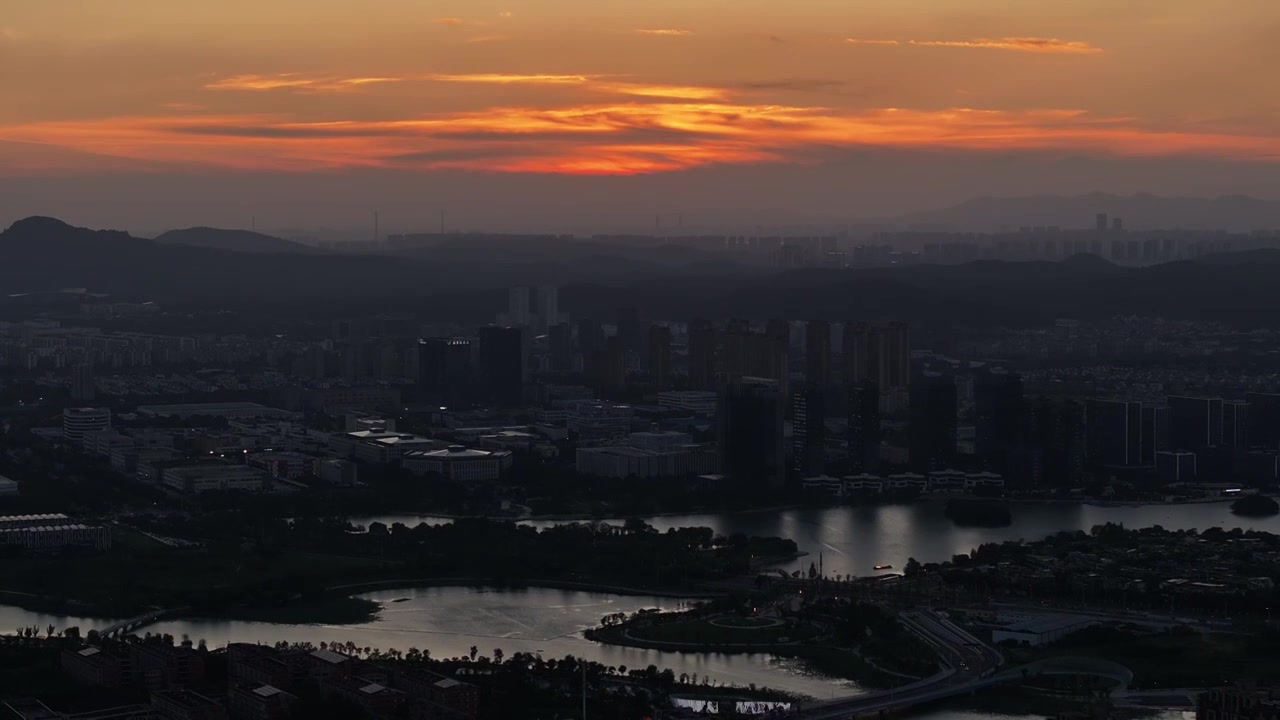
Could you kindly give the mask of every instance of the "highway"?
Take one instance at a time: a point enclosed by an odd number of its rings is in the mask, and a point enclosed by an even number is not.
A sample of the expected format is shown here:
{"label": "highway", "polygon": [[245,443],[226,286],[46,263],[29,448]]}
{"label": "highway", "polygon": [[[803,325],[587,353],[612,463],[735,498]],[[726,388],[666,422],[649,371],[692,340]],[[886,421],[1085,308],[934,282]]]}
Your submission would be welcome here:
{"label": "highway", "polygon": [[793,713],[792,717],[814,720],[844,720],[906,709],[915,705],[967,693],[973,690],[1010,681],[1007,677],[994,675],[1004,662],[1003,656],[939,614],[925,610],[900,612],[899,619],[910,630],[937,651],[942,669],[933,676],[899,688],[840,700],[806,706]]}

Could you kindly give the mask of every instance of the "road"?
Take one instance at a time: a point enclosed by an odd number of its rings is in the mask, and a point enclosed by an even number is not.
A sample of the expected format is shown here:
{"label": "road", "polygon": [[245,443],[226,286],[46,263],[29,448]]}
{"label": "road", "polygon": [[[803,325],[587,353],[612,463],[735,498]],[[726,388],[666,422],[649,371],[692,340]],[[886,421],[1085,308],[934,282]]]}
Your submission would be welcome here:
{"label": "road", "polygon": [[993,674],[1004,662],[1000,654],[934,611],[918,610],[899,613],[899,620],[910,630],[937,651],[942,669],[932,677],[892,690],[808,706],[794,713],[793,717],[809,720],[843,720],[905,709],[919,704],[966,693],[978,688],[1003,682]]}

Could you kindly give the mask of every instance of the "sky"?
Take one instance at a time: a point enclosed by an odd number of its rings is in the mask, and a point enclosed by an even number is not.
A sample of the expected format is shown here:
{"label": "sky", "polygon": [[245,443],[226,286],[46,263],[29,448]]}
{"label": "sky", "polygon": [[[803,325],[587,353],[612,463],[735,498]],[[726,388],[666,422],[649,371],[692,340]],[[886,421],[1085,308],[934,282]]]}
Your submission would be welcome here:
{"label": "sky", "polygon": [[4,0],[0,42],[0,223],[40,212],[95,225],[160,229],[185,224],[280,227],[362,227],[377,209],[394,232],[433,228],[442,209],[456,229],[564,231],[751,226],[787,222],[824,223],[935,207],[983,194],[1108,191],[1195,194],[1246,193],[1280,200],[1280,2],[1270,0],[676,0]]}

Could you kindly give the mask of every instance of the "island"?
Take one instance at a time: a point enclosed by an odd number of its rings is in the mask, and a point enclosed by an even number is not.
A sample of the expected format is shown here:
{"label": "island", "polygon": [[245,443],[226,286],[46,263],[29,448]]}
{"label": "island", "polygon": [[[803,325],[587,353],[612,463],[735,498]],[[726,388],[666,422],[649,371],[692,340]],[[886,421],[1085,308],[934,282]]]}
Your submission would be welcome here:
{"label": "island", "polygon": [[1270,497],[1258,494],[1251,494],[1234,501],[1231,505],[1231,513],[1247,517],[1264,517],[1280,514],[1280,504]]}

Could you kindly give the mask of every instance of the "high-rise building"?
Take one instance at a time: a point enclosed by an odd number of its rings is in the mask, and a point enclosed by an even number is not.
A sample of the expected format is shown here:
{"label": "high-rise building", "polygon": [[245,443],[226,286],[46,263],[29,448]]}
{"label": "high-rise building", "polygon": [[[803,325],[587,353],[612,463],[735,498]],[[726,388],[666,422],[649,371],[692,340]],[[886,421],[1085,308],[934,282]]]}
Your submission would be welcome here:
{"label": "high-rise building", "polygon": [[843,330],[842,344],[843,348],[843,358],[846,384],[851,386],[868,381],[878,382],[878,378],[874,378],[870,371],[870,360],[869,356],[870,340],[870,328],[864,323],[845,322]]}
{"label": "high-rise building", "polygon": [[538,310],[536,320],[533,324],[537,333],[545,333],[550,326],[563,322],[558,306],[558,287],[550,285],[538,286],[537,293]]}
{"label": "high-rise building", "polygon": [[975,451],[979,459],[988,469],[1003,473],[1007,471],[1009,453],[1022,444],[1024,414],[1023,384],[1020,376],[999,368],[978,374],[974,382],[975,438]]}
{"label": "high-rise building", "polygon": [[1271,450],[1280,449],[1280,394],[1252,392],[1246,394],[1245,401],[1249,404],[1248,441],[1250,446]]}
{"label": "high-rise building", "polygon": [[956,453],[958,422],[957,388],[953,376],[929,371],[922,371],[910,385],[910,411],[908,432],[910,461],[913,467],[922,470],[944,469],[953,463]]}
{"label": "high-rise building", "polygon": [[466,403],[471,400],[474,381],[472,344],[470,339],[457,337],[450,338],[436,337],[419,341],[419,389],[423,400],[454,405]]}
{"label": "high-rise building", "polygon": [[523,329],[515,327],[487,326],[478,330],[478,358],[479,374],[485,396],[492,402],[507,406],[520,405],[522,398],[524,367],[523,342]]}
{"label": "high-rise building", "polygon": [[563,322],[551,326],[548,330],[548,341],[549,369],[553,372],[569,372],[573,370],[573,353],[572,328],[569,323]]}
{"label": "high-rise building", "polygon": [[621,388],[625,386],[626,378],[625,356],[622,338],[616,335],[606,338],[603,350],[584,357],[585,372],[591,385],[598,390],[612,390]]}
{"label": "high-rise building", "polygon": [[1021,455],[1032,462],[1027,464],[1027,470],[1039,468],[1040,476],[1027,483],[1033,486],[1044,484],[1056,487],[1067,487],[1078,483],[1086,463],[1086,408],[1076,401],[1042,397],[1027,403],[1026,425],[1027,451]]}
{"label": "high-rise building", "polygon": [[670,327],[659,325],[650,326],[648,336],[648,371],[659,389],[664,389],[670,386],[671,380],[671,353],[672,335]]}
{"label": "high-rise building", "polygon": [[508,308],[506,316],[500,319],[500,323],[518,327],[527,327],[531,325],[532,315],[531,288],[524,286],[511,288],[508,292]]}
{"label": "high-rise building", "polygon": [[1247,402],[1239,401],[1224,401],[1222,405],[1222,445],[1226,448],[1233,450],[1243,450],[1249,448],[1249,419],[1250,407]]}
{"label": "high-rise building", "polygon": [[88,362],[73,365],[71,376],[71,398],[74,403],[90,403],[96,398],[96,381],[93,363]]}
{"label": "high-rise building", "polygon": [[1156,453],[1169,450],[1169,428],[1170,412],[1168,407],[1153,407],[1143,406],[1141,412],[1141,437],[1140,464],[1144,466],[1154,466]]}
{"label": "high-rise building", "polygon": [[848,451],[851,469],[856,474],[876,472],[879,464],[881,437],[880,404],[880,390],[874,382],[865,381],[848,386]]}
{"label": "high-rise building", "polygon": [[1208,398],[1177,396],[1168,396],[1167,401],[1170,419],[1170,442],[1173,450],[1188,450],[1193,451],[1221,445],[1223,434],[1223,401],[1219,398]]}
{"label": "high-rise building", "polygon": [[722,469],[732,483],[746,491],[780,490],[785,484],[784,421],[783,402],[778,382],[771,379],[744,377],[729,384],[721,393],[717,413],[718,445],[722,458]]}
{"label": "high-rise building", "polygon": [[793,390],[791,396],[792,441],[791,463],[794,476],[799,479],[821,475],[825,472],[825,412],[823,387],[813,383],[804,383]]}
{"label": "high-rise building", "polygon": [[698,389],[709,389],[715,387],[716,373],[716,333],[711,323],[704,319],[693,319],[688,324],[687,332],[688,340],[688,375],[690,388]]}
{"label": "high-rise building", "polygon": [[1095,220],[1095,229],[1099,232],[1105,232],[1108,228],[1108,217],[1106,213],[1097,213]]}
{"label": "high-rise building", "polygon": [[1090,399],[1086,407],[1086,443],[1088,460],[1092,465],[1111,467],[1138,466],[1142,463],[1142,440],[1141,403],[1115,400]]}
{"label": "high-rise building", "polygon": [[111,409],[86,407],[84,408],[65,408],[62,414],[63,418],[62,426],[64,438],[68,441],[77,444],[81,443],[86,434],[111,429]]}
{"label": "high-rise building", "polygon": [[578,344],[579,351],[585,358],[589,355],[603,351],[605,347],[605,334],[604,329],[600,321],[592,318],[584,318],[577,321]]}
{"label": "high-rise building", "polygon": [[805,336],[806,344],[806,382],[822,387],[826,387],[832,382],[831,371],[831,328],[828,322],[821,320],[814,320],[807,323]]}
{"label": "high-rise building", "polygon": [[647,329],[640,318],[639,310],[635,308],[620,308],[618,312],[617,330],[623,345],[623,351],[629,356],[639,358],[644,357],[647,338]]}

